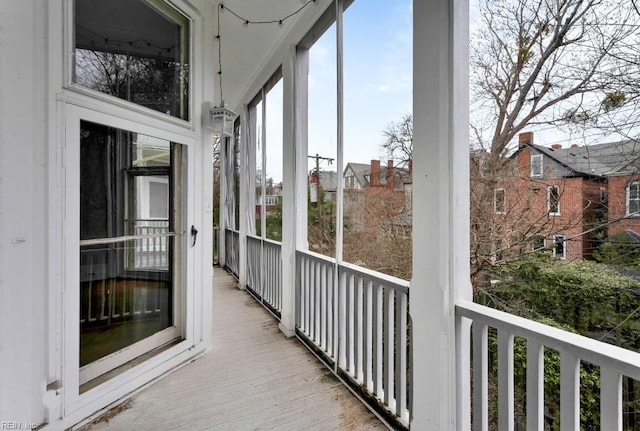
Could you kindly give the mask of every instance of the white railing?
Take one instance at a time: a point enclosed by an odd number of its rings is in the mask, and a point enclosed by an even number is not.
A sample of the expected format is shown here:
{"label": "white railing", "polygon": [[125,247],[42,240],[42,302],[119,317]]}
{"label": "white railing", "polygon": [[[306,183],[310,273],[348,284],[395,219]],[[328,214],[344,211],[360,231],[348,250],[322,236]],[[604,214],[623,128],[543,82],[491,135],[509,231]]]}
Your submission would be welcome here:
{"label": "white railing", "polygon": [[156,236],[169,233],[169,224],[168,220],[131,220],[134,236],[145,236],[145,238],[135,239],[133,251],[133,265],[130,269],[145,270],[143,269],[160,270],[168,270],[169,266],[168,259],[169,237],[165,236]]}
{"label": "white railing", "polygon": [[278,316],[281,312],[282,292],[282,276],[281,243],[247,235],[247,286],[258,298],[262,303],[272,309]]}
{"label": "white railing", "polygon": [[81,248],[80,319],[81,324],[106,323],[119,323],[124,319],[132,317],[153,317],[166,307],[170,284],[167,278],[168,273],[164,271],[153,271],[145,269],[144,273],[134,272],[132,267],[126,271],[119,271],[117,267],[123,268],[118,263],[130,248],[126,246],[127,240],[121,242]]}
{"label": "white railing", "polygon": [[239,274],[239,232],[230,230],[225,230],[225,265],[237,278]]}
{"label": "white railing", "polygon": [[298,334],[313,344],[320,356],[333,366],[336,374],[350,381],[352,387],[361,393],[364,399],[379,410],[381,403],[388,414],[406,428],[409,422],[409,408],[408,401],[410,368],[408,351],[409,347],[408,302],[409,282],[345,263],[336,264],[335,260],[316,253],[297,251],[296,297],[296,324]]}
{"label": "white railing", "polygon": [[[544,430],[544,367],[545,347],[557,351],[560,359],[560,430],[580,430],[580,369],[583,362],[600,368],[600,430],[622,430],[623,412],[623,376],[640,381],[640,354],[480,305],[466,301],[456,304],[457,333],[460,338],[471,320],[472,324],[471,332],[473,357],[472,365],[473,375],[472,414],[474,431],[484,431],[489,429],[489,381],[488,377],[489,361],[489,328],[495,328],[497,332],[498,385],[497,390],[498,430],[514,430],[514,337],[521,337],[526,340],[526,430]],[[459,357],[458,361],[464,364],[465,358]],[[464,375],[459,375],[458,379],[465,379]],[[465,415],[472,412],[458,412]],[[460,374],[465,371],[458,367]]]}

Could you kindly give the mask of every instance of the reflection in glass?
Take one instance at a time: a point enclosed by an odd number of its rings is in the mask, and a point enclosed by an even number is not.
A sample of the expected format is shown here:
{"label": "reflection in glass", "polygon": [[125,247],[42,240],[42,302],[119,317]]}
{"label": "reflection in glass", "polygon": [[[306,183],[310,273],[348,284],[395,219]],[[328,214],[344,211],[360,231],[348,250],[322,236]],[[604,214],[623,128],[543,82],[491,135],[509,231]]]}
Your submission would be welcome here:
{"label": "reflection in glass", "polygon": [[75,0],[75,49],[74,82],[90,88],[188,121],[189,71],[189,22],[183,15],[159,0],[113,0],[107,1]]}
{"label": "reflection in glass", "polygon": [[81,123],[80,210],[80,366],[84,366],[133,344],[172,326],[174,317],[172,300],[174,291],[173,268],[175,238],[173,208],[180,206],[178,197],[174,196],[173,175],[180,146],[168,141],[84,121]]}
{"label": "reflection in glass", "polygon": [[169,262],[169,248],[156,243],[156,249],[147,248],[139,241],[124,241],[111,244],[81,247],[81,259],[84,276],[80,285],[80,321],[81,325],[80,348],[80,366],[86,365],[154,334],[170,326],[171,322],[170,308],[172,284],[167,270],[159,271],[156,262]]}

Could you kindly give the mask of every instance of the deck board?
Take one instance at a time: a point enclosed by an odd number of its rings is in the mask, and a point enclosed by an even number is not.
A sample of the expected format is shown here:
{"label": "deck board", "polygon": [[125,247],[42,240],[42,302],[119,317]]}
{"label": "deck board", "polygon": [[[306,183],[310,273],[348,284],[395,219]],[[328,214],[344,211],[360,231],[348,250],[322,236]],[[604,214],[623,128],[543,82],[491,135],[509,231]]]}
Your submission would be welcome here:
{"label": "deck board", "polygon": [[325,431],[336,430],[360,431],[369,430],[386,430],[385,426],[372,414],[297,340],[285,338],[277,328],[277,321],[247,293],[237,289],[237,282],[223,270],[216,268],[214,280],[214,348],[197,360],[175,371],[137,394],[116,414],[108,414],[81,429],[85,431],[120,430],[265,430]]}

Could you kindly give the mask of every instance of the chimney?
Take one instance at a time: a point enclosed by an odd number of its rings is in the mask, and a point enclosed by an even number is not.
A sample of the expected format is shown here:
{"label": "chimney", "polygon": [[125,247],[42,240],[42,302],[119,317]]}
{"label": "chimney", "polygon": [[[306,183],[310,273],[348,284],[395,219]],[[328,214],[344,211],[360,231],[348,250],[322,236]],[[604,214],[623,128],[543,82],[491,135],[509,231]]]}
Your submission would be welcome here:
{"label": "chimney", "polygon": [[393,189],[394,185],[394,165],[393,160],[388,160],[387,163],[387,174],[386,172],[387,186]]}
{"label": "chimney", "polygon": [[562,144],[552,144],[551,147],[554,150],[558,150],[562,149]]}
{"label": "chimney", "polygon": [[574,143],[574,144],[571,145],[571,148],[578,148],[579,146],[579,145]]}
{"label": "chimney", "polygon": [[370,184],[370,185],[375,186],[381,185],[380,184],[380,161],[378,160],[371,160]]}
{"label": "chimney", "polygon": [[411,176],[412,172],[412,160],[411,158],[408,162],[408,172]]}
{"label": "chimney", "polygon": [[533,143],[533,132],[524,132],[519,134],[519,148],[520,148],[525,145],[532,145]]}

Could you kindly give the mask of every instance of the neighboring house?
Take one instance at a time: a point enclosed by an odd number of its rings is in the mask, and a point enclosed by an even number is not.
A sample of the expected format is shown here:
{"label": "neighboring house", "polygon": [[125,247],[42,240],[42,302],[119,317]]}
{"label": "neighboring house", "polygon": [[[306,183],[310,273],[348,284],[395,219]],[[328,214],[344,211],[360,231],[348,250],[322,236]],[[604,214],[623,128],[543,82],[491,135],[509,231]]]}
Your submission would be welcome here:
{"label": "neighboring house", "polygon": [[365,232],[379,236],[399,235],[410,236],[411,219],[410,208],[406,204],[407,200],[406,193],[410,188],[405,187],[411,183],[411,173],[410,169],[394,167],[392,159],[388,161],[386,166],[381,166],[379,160],[372,160],[369,165],[360,163],[348,163],[344,171],[345,198],[344,209],[345,218],[351,233],[360,233]]}
{"label": "neighboring house", "polygon": [[640,230],[640,176],[637,172],[640,167],[640,144],[632,141],[616,142],[585,146],[572,145],[565,149],[559,144],[544,147],[533,143],[533,133],[527,132],[519,135],[519,148],[511,157],[511,169],[506,169],[494,192],[494,224],[502,224],[505,236],[531,238],[530,245],[531,249],[547,247],[558,257],[571,260],[589,257],[602,237],[611,237],[628,230],[634,238]]}

